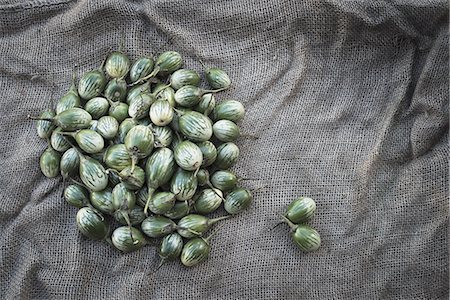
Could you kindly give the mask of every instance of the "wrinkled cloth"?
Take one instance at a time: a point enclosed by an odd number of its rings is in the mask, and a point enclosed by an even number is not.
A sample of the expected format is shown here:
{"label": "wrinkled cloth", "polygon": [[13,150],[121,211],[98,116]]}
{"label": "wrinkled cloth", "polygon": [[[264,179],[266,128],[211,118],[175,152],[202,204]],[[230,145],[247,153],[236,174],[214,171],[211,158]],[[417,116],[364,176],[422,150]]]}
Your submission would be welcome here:
{"label": "wrinkled cloth", "polygon": [[[281,1],[139,1],[1,0],[0,5],[0,81],[1,98],[0,191],[0,299],[448,299],[448,97],[448,9],[445,1],[337,1],[333,0]],[[185,67],[202,71],[200,62],[226,70],[232,80],[232,88],[216,95],[218,101],[235,98],[245,104],[246,116],[239,124],[243,134],[258,136],[256,140],[244,136],[237,141],[242,154],[233,169],[239,176],[247,178],[241,185],[251,189],[265,187],[254,193],[253,205],[240,215],[222,222],[211,241],[212,251],[206,263],[186,269],[178,262],[169,262],[155,273],[159,260],[155,246],[124,255],[106,243],[86,239],[78,232],[75,222],[76,208],[71,207],[61,198],[62,178],[46,179],[39,170],[39,157],[46,147],[46,141],[37,137],[35,123],[25,118],[52,106],[69,88],[73,69],[79,75],[98,67],[110,49],[117,49],[123,36],[125,52],[132,58],[174,49],[185,57]],[[271,230],[288,204],[299,196],[310,196],[317,202],[317,213],[309,223],[321,233],[322,245],[318,251],[304,255],[292,242],[286,224]]]}

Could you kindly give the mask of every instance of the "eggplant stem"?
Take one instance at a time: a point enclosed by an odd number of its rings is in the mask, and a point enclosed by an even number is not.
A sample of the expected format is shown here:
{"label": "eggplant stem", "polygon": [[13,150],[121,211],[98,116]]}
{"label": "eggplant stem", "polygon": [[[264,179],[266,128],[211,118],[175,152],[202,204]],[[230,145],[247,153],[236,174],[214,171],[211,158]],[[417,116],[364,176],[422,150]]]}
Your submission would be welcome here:
{"label": "eggplant stem", "polygon": [[45,118],[39,117],[28,115],[27,118],[33,120],[42,120],[52,122],[55,120],[51,118]]}
{"label": "eggplant stem", "polygon": [[267,231],[269,232],[273,230],[280,225],[284,223],[285,222],[280,221],[282,222],[279,222],[274,226]]}
{"label": "eggplant stem", "polygon": [[293,231],[299,226],[297,225],[292,222],[286,217],[283,215],[281,215],[281,219],[282,218],[284,223],[288,224],[292,231]]}

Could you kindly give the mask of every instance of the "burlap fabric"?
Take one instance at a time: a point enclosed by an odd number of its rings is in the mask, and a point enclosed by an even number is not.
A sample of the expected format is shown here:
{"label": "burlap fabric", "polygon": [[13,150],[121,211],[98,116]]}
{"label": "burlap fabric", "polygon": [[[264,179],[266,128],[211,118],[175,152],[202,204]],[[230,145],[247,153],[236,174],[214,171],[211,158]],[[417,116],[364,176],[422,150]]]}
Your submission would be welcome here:
{"label": "burlap fabric", "polygon": [[[446,299],[448,295],[448,12],[445,1],[320,1],[66,1],[22,1],[2,0],[0,7],[0,85],[1,95],[0,158],[1,185],[0,198],[0,299]],[[169,263],[153,274],[159,260],[153,247],[130,254],[122,254],[105,243],[89,241],[78,233],[75,223],[76,209],[68,206],[60,196],[62,188],[60,179],[46,179],[39,170],[38,158],[47,145],[37,137],[34,123],[26,119],[28,113],[36,114],[52,105],[68,88],[73,68],[77,65],[78,74],[97,67],[109,49],[116,49],[124,31],[126,52],[132,57],[170,49],[178,50],[186,59],[186,67],[201,70],[197,56],[207,64],[222,67],[234,81],[231,89],[218,95],[218,99],[233,98],[244,102],[247,114],[241,125],[243,132],[259,136],[259,140],[239,139],[242,156],[234,170],[243,177],[254,178],[244,184],[251,188],[267,185],[266,189],[255,193],[254,205],[238,217],[224,222],[212,240],[212,252],[207,262],[194,268],[184,268],[178,263]],[[291,243],[286,225],[269,232],[287,204],[300,195],[308,195],[317,200],[317,214],[311,223],[321,233],[323,245],[316,253],[303,254]]]}

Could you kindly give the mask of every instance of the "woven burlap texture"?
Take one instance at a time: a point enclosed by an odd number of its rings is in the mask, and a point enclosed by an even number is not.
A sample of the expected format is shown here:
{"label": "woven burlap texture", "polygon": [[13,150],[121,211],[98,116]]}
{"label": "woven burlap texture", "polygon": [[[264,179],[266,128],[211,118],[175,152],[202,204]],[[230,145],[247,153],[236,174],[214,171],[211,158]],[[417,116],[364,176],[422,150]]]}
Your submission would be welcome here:
{"label": "woven burlap texture", "polygon": [[[0,299],[446,299],[448,295],[448,12],[446,1],[337,1],[332,0],[282,1],[118,1],[4,1],[0,2],[0,84],[1,96],[0,191]],[[175,262],[166,264],[154,275],[159,259],[153,246],[125,255],[105,243],[88,240],[79,234],[75,222],[76,210],[61,199],[62,179],[46,179],[39,170],[39,158],[47,143],[36,136],[35,123],[25,117],[53,106],[68,88],[74,66],[79,75],[98,66],[110,49],[117,48],[124,35],[126,52],[131,58],[174,49],[186,58],[186,67],[201,71],[200,58],[206,65],[222,67],[232,78],[232,88],[216,96],[219,101],[228,98],[237,99],[245,105],[247,113],[240,125],[244,133],[259,136],[257,140],[242,138],[238,141],[242,156],[233,170],[242,177],[252,178],[242,184],[250,188],[268,186],[255,194],[252,206],[242,214],[223,222],[212,240],[212,251],[208,261],[194,268],[186,268]],[[300,195],[308,195],[317,201],[317,214],[310,223],[321,233],[322,245],[318,251],[305,255],[291,242],[287,225],[268,231],[276,223],[287,204]]]}

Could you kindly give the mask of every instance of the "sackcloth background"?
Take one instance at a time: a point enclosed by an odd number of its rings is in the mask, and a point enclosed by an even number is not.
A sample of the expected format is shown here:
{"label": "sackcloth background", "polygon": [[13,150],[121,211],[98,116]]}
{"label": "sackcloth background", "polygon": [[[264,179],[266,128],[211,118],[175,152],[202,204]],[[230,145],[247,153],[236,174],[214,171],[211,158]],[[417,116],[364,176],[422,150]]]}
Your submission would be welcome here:
{"label": "sackcloth background", "polygon": [[[448,271],[448,10],[446,1],[345,1],[329,0],[283,1],[204,1],[70,1],[66,0],[34,1],[1,0],[0,5],[0,139],[0,299],[448,299]],[[62,179],[46,179],[39,170],[38,159],[47,144],[36,136],[35,123],[25,118],[54,105],[69,87],[73,68],[76,64],[78,75],[97,67],[110,49],[116,49],[124,32],[126,53],[132,58],[173,49],[185,56],[185,67],[201,70],[198,57],[208,65],[221,67],[228,72],[233,82],[231,89],[217,95],[218,99],[232,98],[242,101],[248,113],[240,124],[243,132],[259,136],[258,140],[240,138],[241,157],[234,169],[240,176],[254,179],[244,183],[246,187],[268,186],[257,193],[250,209],[223,224],[212,241],[212,252],[208,261],[194,268],[184,268],[177,262],[169,263],[153,274],[159,261],[155,248],[149,247],[131,254],[122,254],[104,243],[87,240],[78,233],[75,223],[76,209],[68,206],[61,197]],[[324,243],[317,252],[302,254],[291,242],[286,225],[269,232],[288,203],[300,195],[309,195],[317,201],[317,213],[311,223],[320,233]]]}

